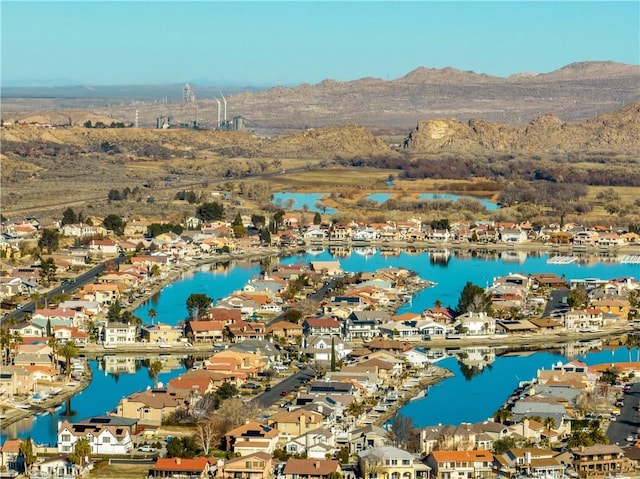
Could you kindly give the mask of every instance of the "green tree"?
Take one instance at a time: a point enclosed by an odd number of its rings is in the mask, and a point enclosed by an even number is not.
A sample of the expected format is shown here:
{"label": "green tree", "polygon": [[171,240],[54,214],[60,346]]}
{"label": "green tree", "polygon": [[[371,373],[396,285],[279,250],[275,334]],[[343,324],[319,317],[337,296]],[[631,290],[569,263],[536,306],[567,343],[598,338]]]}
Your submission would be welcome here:
{"label": "green tree", "polygon": [[588,300],[588,296],[584,285],[580,284],[574,288],[569,291],[567,295],[567,305],[572,308],[577,309],[584,308],[587,304]]}
{"label": "green tree", "polygon": [[45,228],[42,232],[41,236],[38,242],[38,247],[42,250],[46,250],[49,254],[58,249],[59,243],[59,234],[57,230],[53,229],[49,229]]}
{"label": "green tree", "polygon": [[252,214],[251,219],[251,221],[253,225],[256,229],[260,229],[264,227],[266,224],[266,219],[264,215]]}
{"label": "green tree", "polygon": [[47,320],[46,329],[46,333],[47,337],[52,337],[52,329],[51,320],[49,317]]}
{"label": "green tree", "polygon": [[39,274],[41,279],[44,284],[48,284],[56,280],[57,267],[53,258],[42,259],[41,262]]}
{"label": "green tree", "polygon": [[594,444],[594,443],[588,431],[579,430],[574,432],[568,440],[567,443],[568,448],[577,448],[583,446],[590,446]]}
{"label": "green tree", "polygon": [[285,215],[285,211],[283,210],[279,210],[273,215],[273,219],[274,221],[272,223],[274,228],[273,232],[276,233],[278,232],[283,223],[283,219]]}
{"label": "green tree", "polygon": [[457,313],[462,314],[469,312],[479,313],[480,312],[485,312],[488,314],[492,314],[492,303],[490,298],[481,287],[470,282],[467,282],[461,292],[457,307]]}
{"label": "green tree", "polygon": [[156,359],[149,364],[148,369],[148,375],[153,379],[154,387],[155,388],[157,388],[158,382],[158,376],[161,371],[162,371],[163,367],[163,366],[162,362]]}
{"label": "green tree", "polygon": [[504,408],[500,408],[495,412],[493,417],[496,422],[503,423],[511,419],[512,415],[512,414],[509,410]]}
{"label": "green tree", "polygon": [[82,437],[75,442],[73,451],[69,458],[73,464],[78,464],[82,468],[84,465],[85,458],[87,458],[91,453],[91,445],[88,438]]}
{"label": "green tree", "polygon": [[152,324],[154,324],[154,321],[157,316],[157,312],[154,308],[150,308],[147,314]]}
{"label": "green tree", "polygon": [[120,302],[117,300],[109,306],[107,313],[107,322],[120,322],[121,318],[121,312],[122,310]]}
{"label": "green tree", "polygon": [[3,351],[3,364],[5,365],[9,364],[10,352],[11,343],[12,343],[11,337],[12,337],[11,333],[7,327],[2,327],[4,328],[0,328],[0,347]]}
{"label": "green tree", "polygon": [[126,226],[126,222],[117,214],[110,214],[104,218],[103,222],[103,226],[108,230],[113,231],[114,235],[120,236],[124,234],[124,230]]}
{"label": "green tree", "polygon": [[271,244],[271,235],[268,229],[269,228],[261,228],[259,231],[259,236],[262,243]]}
{"label": "green tree", "polygon": [[198,206],[196,210],[196,216],[203,221],[216,221],[224,219],[224,207],[220,203],[214,202],[206,202]]}
{"label": "green tree", "polygon": [[65,372],[68,377],[71,375],[71,359],[78,356],[78,349],[74,341],[67,341],[59,350],[59,354],[65,358]]}
{"label": "green tree", "polygon": [[202,293],[193,293],[186,299],[186,308],[188,313],[191,318],[201,318],[205,316],[208,312],[212,304],[213,299]]}
{"label": "green tree", "polygon": [[238,238],[244,237],[246,234],[246,229],[244,225],[243,224],[241,216],[239,212],[238,212],[232,223],[232,227],[234,232],[235,237]]}
{"label": "green tree", "polygon": [[70,206],[63,211],[63,215],[61,223],[62,225],[73,224],[77,222],[78,222],[78,218],[74,210]]}
{"label": "green tree", "polygon": [[284,314],[284,319],[289,322],[294,323],[298,323],[303,316],[302,312],[296,309],[288,309]]}
{"label": "green tree", "polygon": [[502,454],[512,448],[516,447],[516,442],[514,438],[509,436],[504,438],[493,441],[493,445],[492,452],[497,455]]}
{"label": "green tree", "polygon": [[317,212],[314,214],[313,220],[313,224],[316,225],[320,225],[322,221],[321,213]]}

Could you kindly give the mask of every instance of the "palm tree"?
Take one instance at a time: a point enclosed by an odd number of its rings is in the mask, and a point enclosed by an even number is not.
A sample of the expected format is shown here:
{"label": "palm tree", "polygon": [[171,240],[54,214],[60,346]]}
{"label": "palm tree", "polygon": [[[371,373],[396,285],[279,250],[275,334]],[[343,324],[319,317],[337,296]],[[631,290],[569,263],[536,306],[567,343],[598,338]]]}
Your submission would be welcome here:
{"label": "palm tree", "polygon": [[151,322],[151,324],[154,324],[154,321],[157,316],[157,312],[154,308],[150,308],[148,312],[148,316]]}
{"label": "palm tree", "polygon": [[11,334],[7,328],[0,328],[0,347],[3,351],[3,364],[8,366],[9,362],[11,341]]}
{"label": "palm tree", "polygon": [[57,355],[59,347],[59,343],[57,338],[55,337],[50,337],[48,341],[49,348],[50,346],[52,350],[52,362],[57,365]]}
{"label": "palm tree", "polygon": [[17,354],[18,346],[18,345],[22,343],[23,339],[22,335],[17,331],[14,331],[10,336],[10,346],[9,344],[10,349],[14,351],[14,355]]}
{"label": "palm tree", "polygon": [[503,424],[507,421],[511,419],[512,415],[511,411],[508,411],[510,410],[503,408],[499,408],[494,415],[494,420],[498,422]]}
{"label": "palm tree", "polygon": [[74,341],[67,341],[59,350],[59,354],[65,358],[65,371],[68,377],[71,375],[71,369],[70,365],[71,363],[71,359],[77,357],[78,353],[78,349]]}
{"label": "palm tree", "polygon": [[19,447],[19,451],[23,458],[25,465],[25,472],[29,473],[30,466],[35,463],[37,457],[34,451],[33,446],[33,441],[29,435],[27,438],[21,441]]}
{"label": "palm tree", "polygon": [[556,427],[555,420],[552,416],[546,416],[544,420],[544,424],[547,429],[552,430]]}
{"label": "palm tree", "polygon": [[74,450],[70,457],[71,462],[79,465],[81,469],[84,464],[84,459],[91,454],[91,445],[88,438],[82,437],[75,442],[74,446]]}
{"label": "palm tree", "polygon": [[591,421],[589,428],[588,434],[590,439],[592,440],[594,444],[608,444],[609,440],[606,434],[600,426],[600,421]]}
{"label": "palm tree", "polygon": [[162,362],[156,359],[149,364],[148,368],[148,372],[149,376],[153,379],[154,383],[154,388],[157,388],[157,383],[158,383],[157,379],[159,374],[163,368],[163,366]]}
{"label": "palm tree", "polygon": [[569,439],[567,443],[568,448],[576,448],[582,446],[589,446],[593,445],[593,441],[590,436],[588,432],[580,430],[573,433],[573,434]]}

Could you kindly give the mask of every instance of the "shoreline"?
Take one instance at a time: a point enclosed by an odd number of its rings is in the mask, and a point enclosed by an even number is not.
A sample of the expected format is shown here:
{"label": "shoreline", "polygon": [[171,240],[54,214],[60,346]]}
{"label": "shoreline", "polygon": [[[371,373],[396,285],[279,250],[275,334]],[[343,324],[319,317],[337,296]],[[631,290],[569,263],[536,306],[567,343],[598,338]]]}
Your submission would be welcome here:
{"label": "shoreline", "polygon": [[[176,281],[183,275],[206,265],[235,260],[256,261],[261,258],[273,256],[293,255],[301,253],[312,247],[375,247],[382,250],[386,248],[425,249],[444,248],[454,250],[513,251],[527,251],[545,253],[553,252],[587,254],[623,254],[640,253],[640,245],[628,245],[607,249],[595,247],[577,250],[570,245],[554,245],[534,243],[526,243],[511,245],[500,243],[481,244],[473,243],[423,241],[419,242],[397,241],[386,242],[376,241],[355,242],[351,241],[337,242],[328,240],[290,247],[253,250],[240,253],[230,253],[196,259],[186,260],[174,266],[166,275],[147,289],[142,297],[136,299],[123,309],[133,311],[148,301],[166,286]],[[493,346],[499,338],[500,345],[527,347],[540,350],[573,341],[586,341],[596,339],[613,339],[640,329],[640,324],[629,324],[614,329],[587,333],[576,332],[519,334],[499,337],[470,337],[453,339],[433,338],[427,341],[414,342],[408,343],[416,347],[453,349],[472,346]],[[91,370],[87,367],[88,374],[72,389],[63,391],[27,409],[14,408],[10,410],[5,408],[0,426],[4,428],[32,415],[34,410],[42,411],[57,408],[91,384]],[[104,355],[158,355],[158,348],[151,344],[135,343],[120,346],[116,349],[104,349],[101,345],[90,344],[78,350],[81,358],[97,358]],[[184,343],[176,343],[161,352],[168,355],[214,354],[213,343],[195,343],[189,346]],[[421,390],[450,376],[440,375],[422,381],[419,385],[402,395],[405,405],[409,398],[405,399],[411,391],[416,394]]]}

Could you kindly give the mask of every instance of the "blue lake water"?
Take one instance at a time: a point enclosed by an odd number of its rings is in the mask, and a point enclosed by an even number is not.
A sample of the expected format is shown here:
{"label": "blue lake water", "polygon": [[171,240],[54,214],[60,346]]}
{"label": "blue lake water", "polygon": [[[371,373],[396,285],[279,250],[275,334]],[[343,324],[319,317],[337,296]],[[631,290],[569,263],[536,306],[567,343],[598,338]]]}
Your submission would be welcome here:
{"label": "blue lake water", "polygon": [[484,198],[480,198],[469,196],[463,196],[452,194],[444,194],[424,193],[419,195],[418,200],[447,200],[456,201],[462,198],[472,199],[478,201],[489,211],[494,211],[499,209],[501,207],[499,205]]}
{"label": "blue lake water", "polygon": [[630,351],[624,346],[615,349],[590,352],[570,358],[559,352],[537,352],[523,356],[498,357],[490,366],[486,366],[469,380],[462,372],[457,358],[447,358],[436,364],[453,372],[454,376],[430,387],[425,398],[407,403],[399,413],[412,418],[417,427],[441,424],[458,424],[462,422],[479,422],[490,418],[504,403],[521,381],[529,380],[536,376],[538,369],[551,369],[552,365],[560,361],[564,362],[569,359],[579,359],[590,365],[629,360],[629,353],[635,361],[637,354],[637,349]]}
{"label": "blue lake water", "polygon": [[372,193],[367,196],[368,201],[369,200],[374,201],[381,204],[387,201],[393,195],[390,193]]}
{"label": "blue lake water", "polygon": [[[147,369],[140,360],[136,360],[136,370],[134,374],[116,374],[106,373],[101,369],[99,360],[90,360],[89,364],[93,374],[91,384],[83,391],[71,399],[70,403],[72,415],[67,416],[65,403],[54,411],[43,415],[35,415],[2,429],[0,435],[0,444],[8,437],[18,437],[23,438],[29,435],[39,444],[55,444],[57,440],[58,423],[65,420],[76,422],[92,416],[104,415],[109,411],[114,409],[121,398],[153,386],[153,380],[149,377]],[[174,369],[162,371],[158,376],[158,381],[166,383],[171,379],[185,372],[185,367],[180,365]]]}
{"label": "blue lake water", "polygon": [[306,205],[308,211],[319,212],[325,214],[332,215],[336,213],[336,209],[328,207],[321,206],[321,198],[328,195],[325,193],[306,193],[284,192],[273,193],[272,203],[277,206],[284,208],[296,210],[303,210],[305,205]]}
{"label": "blue lake water", "polygon": [[[498,253],[483,251],[460,254],[444,250],[416,253],[401,251],[382,252],[375,248],[354,248],[349,256],[335,256],[327,249],[283,258],[279,261],[284,264],[305,263],[316,261],[338,260],[345,271],[352,272],[369,271],[390,267],[405,267],[416,272],[423,278],[438,284],[415,295],[411,302],[404,305],[399,312],[419,311],[432,306],[437,299],[444,305],[456,306],[460,292],[468,280],[483,287],[491,283],[495,277],[516,272],[534,273],[549,272],[572,278],[599,278],[606,279],[631,276],[640,279],[640,265],[623,264],[590,260],[584,263],[558,264],[547,264],[548,254],[529,254],[525,252],[509,251]],[[402,411],[414,417],[417,425],[480,420],[490,416],[502,403],[520,380],[529,380],[541,366],[547,368],[562,356],[547,352],[538,352],[526,357],[501,357],[470,380],[465,379],[456,360],[449,358],[437,364],[452,370],[457,375],[431,388],[426,399],[409,403]],[[187,317],[185,302],[191,293],[204,293],[216,300],[242,288],[250,278],[260,273],[259,263],[244,263],[211,265],[185,275],[134,311],[135,314],[147,322],[149,308],[157,310],[157,321],[169,324],[178,324]],[[95,378],[89,388],[72,399],[72,410],[77,413],[70,420],[76,421],[92,415],[101,415],[114,408],[122,397],[144,389],[153,383],[143,366],[134,374],[121,374],[118,378],[100,371],[96,361],[90,361]],[[64,407],[52,414],[26,420],[2,430],[0,438],[31,435],[38,443],[50,443],[54,441],[58,421],[62,419]],[[588,364],[627,357],[626,347],[613,353],[609,351],[590,354],[584,358]],[[181,373],[184,368],[160,374],[159,380],[165,382]]]}

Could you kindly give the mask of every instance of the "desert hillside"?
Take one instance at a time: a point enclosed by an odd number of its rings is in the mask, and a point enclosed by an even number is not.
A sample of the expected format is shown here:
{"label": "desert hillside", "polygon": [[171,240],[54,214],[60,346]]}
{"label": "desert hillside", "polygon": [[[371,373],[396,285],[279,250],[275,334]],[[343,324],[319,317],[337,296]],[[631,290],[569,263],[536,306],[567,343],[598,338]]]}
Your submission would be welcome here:
{"label": "desert hillside", "polygon": [[[357,126],[311,129],[281,137],[264,138],[245,132],[228,132],[170,129],[166,130],[123,128],[100,129],[79,127],[53,128],[19,125],[3,128],[1,134],[3,153],[10,157],[55,157],[65,153],[86,153],[97,152],[126,155],[131,159],[142,158],[166,159],[173,158],[193,158],[206,152],[227,157],[323,159],[332,159],[336,157],[377,156],[392,154],[394,149],[365,127]],[[608,151],[631,154],[640,152],[640,102],[635,102],[617,111],[579,122],[566,122],[551,114],[542,115],[523,127],[477,120],[462,122],[454,119],[420,120],[416,129],[408,133],[403,146],[410,153],[427,152],[431,153],[459,151],[483,153],[490,151],[521,153],[541,153],[553,151]]]}
{"label": "desert hillside", "polygon": [[[565,122],[583,121],[640,100],[640,66],[608,62],[583,62],[571,64],[549,73],[523,73],[504,78],[449,68],[437,69],[420,67],[397,79],[364,78],[351,81],[325,80],[315,85],[303,84],[293,87],[278,86],[262,91],[226,92],[228,119],[238,116],[244,118],[246,129],[266,136],[283,135],[310,128],[324,128],[356,124],[375,129],[386,129],[398,133],[414,128],[419,121],[448,118],[464,122],[474,119],[516,126],[524,126],[546,113],[552,113]],[[197,102],[187,104],[181,101],[182,84],[162,86],[112,87],[63,87],[43,90],[24,88],[4,88],[2,119],[6,122],[30,123],[34,118],[56,125],[82,125],[86,120],[133,123],[138,112],[140,126],[154,128],[159,117],[170,117],[173,125],[184,124],[197,120],[202,128],[213,129],[217,126],[218,104],[214,97],[220,98],[220,87],[194,86]],[[61,98],[55,98],[57,90]]]}
{"label": "desert hillside", "polygon": [[640,152],[640,102],[635,102],[615,112],[601,115],[593,119],[581,122],[564,122],[553,114],[543,115],[525,126],[516,126],[502,125],[479,120],[472,120],[466,123],[453,119],[421,121],[413,132],[407,138],[405,144],[410,150],[424,152],[437,152],[463,150],[468,151],[487,150],[526,153],[543,153],[553,151],[612,151],[631,154]]}

